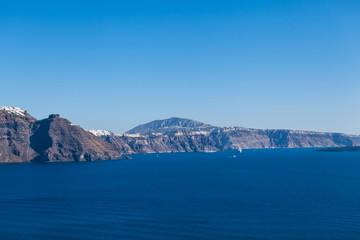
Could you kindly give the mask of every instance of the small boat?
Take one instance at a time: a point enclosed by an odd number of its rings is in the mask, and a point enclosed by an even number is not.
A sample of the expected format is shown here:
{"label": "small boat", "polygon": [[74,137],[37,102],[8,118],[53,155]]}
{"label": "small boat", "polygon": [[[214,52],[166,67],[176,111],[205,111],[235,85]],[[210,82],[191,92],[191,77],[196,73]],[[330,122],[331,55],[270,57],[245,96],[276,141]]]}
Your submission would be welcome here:
{"label": "small boat", "polygon": [[242,152],[242,148],[238,148],[238,152],[241,153]]}
{"label": "small boat", "polygon": [[236,155],[233,155],[233,158],[236,158]]}

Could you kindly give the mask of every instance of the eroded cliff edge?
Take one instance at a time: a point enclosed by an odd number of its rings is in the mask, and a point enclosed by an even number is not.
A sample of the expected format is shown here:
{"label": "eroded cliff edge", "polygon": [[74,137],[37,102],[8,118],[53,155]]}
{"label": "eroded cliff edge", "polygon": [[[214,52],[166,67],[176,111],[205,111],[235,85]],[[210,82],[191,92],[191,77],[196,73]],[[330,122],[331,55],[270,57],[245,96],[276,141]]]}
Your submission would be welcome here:
{"label": "eroded cliff edge", "polygon": [[36,161],[45,162],[68,161],[85,161],[121,159],[121,152],[117,147],[86,131],[79,126],[72,124],[69,120],[62,118],[58,115],[54,114],[50,115],[49,118],[38,121],[22,109],[13,107],[0,107],[0,162],[25,162]]}

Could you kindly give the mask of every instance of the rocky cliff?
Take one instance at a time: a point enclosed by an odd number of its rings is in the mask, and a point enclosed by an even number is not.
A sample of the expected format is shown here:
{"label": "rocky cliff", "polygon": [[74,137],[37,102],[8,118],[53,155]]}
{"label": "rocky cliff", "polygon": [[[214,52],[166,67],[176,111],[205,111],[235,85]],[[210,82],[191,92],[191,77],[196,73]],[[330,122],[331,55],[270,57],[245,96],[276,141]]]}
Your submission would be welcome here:
{"label": "rocky cliff", "polygon": [[[244,149],[261,148],[292,148],[315,147],[326,147],[355,146],[360,145],[360,136],[354,136],[337,133],[326,133],[307,131],[285,130],[268,130],[252,129],[237,127],[215,127],[210,125],[197,122],[196,126],[182,126],[177,122],[188,122],[193,120],[184,119],[183,121],[172,118],[164,120],[158,120],[154,122],[137,127],[130,131],[137,134],[116,134],[106,131],[94,131],[92,132],[120,149],[125,153],[149,153],[172,152],[191,152],[220,151],[228,149],[236,149],[240,148]],[[174,126],[168,124],[174,122]]]}
{"label": "rocky cliff", "polygon": [[113,145],[75,125],[66,119],[59,117],[59,115],[53,114],[48,118],[34,123],[33,128],[30,145],[39,155],[32,160],[37,161],[82,161],[103,160],[120,159],[121,157],[120,151]]}
{"label": "rocky cliff", "polygon": [[30,146],[30,137],[32,134],[31,128],[34,123],[36,119],[32,117],[25,111],[21,109],[13,107],[0,107],[0,162],[25,162],[30,160],[37,156],[37,154]]}
{"label": "rocky cliff", "polygon": [[73,124],[69,121],[55,114],[51,115],[46,119],[38,121],[32,117],[25,111],[18,108],[10,107],[0,107],[0,162],[18,162],[41,161],[85,161],[100,160],[121,159],[121,152],[115,146]]}

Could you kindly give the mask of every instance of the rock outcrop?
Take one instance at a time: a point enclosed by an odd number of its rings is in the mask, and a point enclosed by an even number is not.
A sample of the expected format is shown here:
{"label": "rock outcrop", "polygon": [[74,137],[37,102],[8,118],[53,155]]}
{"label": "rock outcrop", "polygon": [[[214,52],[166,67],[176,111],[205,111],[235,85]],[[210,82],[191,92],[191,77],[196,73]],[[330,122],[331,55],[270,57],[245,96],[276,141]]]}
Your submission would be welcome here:
{"label": "rock outcrop", "polygon": [[32,160],[37,161],[82,161],[103,160],[120,159],[121,155],[120,151],[115,146],[92,134],[78,126],[73,124],[66,119],[60,117],[59,115],[54,114],[49,116],[49,118],[35,122],[33,126],[33,134],[30,139],[30,145],[39,155]]}
{"label": "rock outcrop", "polygon": [[66,161],[85,161],[102,160],[121,159],[121,153],[115,146],[94,135],[56,114],[51,115],[46,119],[38,121],[23,110],[13,107],[0,107],[0,163],[7,162],[22,162],[39,161],[43,162]]}
{"label": "rock outcrop", "polygon": [[32,117],[25,111],[18,108],[12,107],[0,107],[0,162],[25,162],[29,161],[38,155],[30,146],[30,137],[32,134],[31,128],[34,123],[36,119]]}

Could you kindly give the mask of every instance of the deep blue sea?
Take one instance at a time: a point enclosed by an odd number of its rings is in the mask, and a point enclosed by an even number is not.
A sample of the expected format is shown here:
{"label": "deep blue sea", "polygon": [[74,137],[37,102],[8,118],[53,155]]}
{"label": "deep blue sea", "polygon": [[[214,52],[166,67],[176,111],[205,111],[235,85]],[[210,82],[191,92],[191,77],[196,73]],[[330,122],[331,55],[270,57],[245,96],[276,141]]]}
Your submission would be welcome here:
{"label": "deep blue sea", "polygon": [[134,155],[132,160],[104,161],[93,162],[4,164],[0,165],[0,239],[52,240],[83,239],[189,239],[279,239],[360,240],[360,152],[339,152],[335,153],[315,152],[311,149],[268,149],[266,150],[244,150],[241,154],[231,151],[212,153],[185,153]]}

